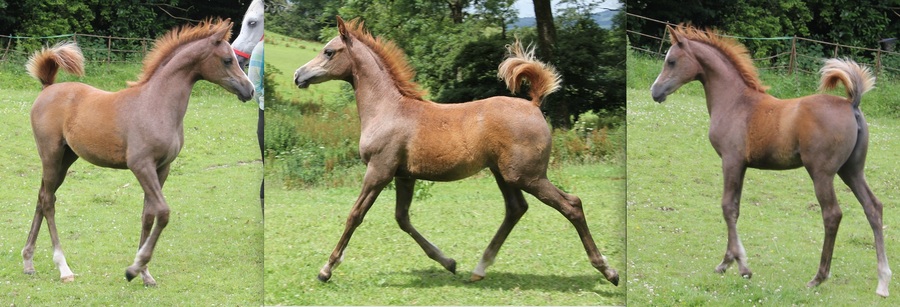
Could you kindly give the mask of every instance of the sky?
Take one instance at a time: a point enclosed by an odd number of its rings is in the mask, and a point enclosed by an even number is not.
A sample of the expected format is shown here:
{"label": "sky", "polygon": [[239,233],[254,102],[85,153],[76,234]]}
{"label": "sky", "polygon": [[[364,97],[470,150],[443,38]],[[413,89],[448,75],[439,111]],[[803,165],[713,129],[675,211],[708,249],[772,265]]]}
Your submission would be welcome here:
{"label": "sky", "polygon": [[[513,6],[518,10],[520,18],[535,17],[533,5],[533,0],[517,0]],[[594,0],[600,3],[599,7],[602,8],[614,9],[621,8],[621,3],[616,0]],[[557,9],[559,1],[557,0],[552,0],[554,9],[555,10]]]}

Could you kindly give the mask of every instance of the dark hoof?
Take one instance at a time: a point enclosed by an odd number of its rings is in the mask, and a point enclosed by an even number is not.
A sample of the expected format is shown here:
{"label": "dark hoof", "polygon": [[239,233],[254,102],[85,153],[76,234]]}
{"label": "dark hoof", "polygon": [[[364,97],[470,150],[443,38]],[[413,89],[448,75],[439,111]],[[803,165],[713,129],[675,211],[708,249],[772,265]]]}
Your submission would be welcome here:
{"label": "dark hoof", "polygon": [[751,279],[752,277],[752,273],[748,272],[749,273],[745,273],[741,275],[743,278],[747,279]]}
{"label": "dark hoof", "polygon": [[450,259],[450,264],[447,266],[445,268],[452,273],[454,274],[458,273],[456,271],[456,261],[452,259]]}
{"label": "dark hoof", "polygon": [[615,286],[618,286],[619,282],[619,277],[618,273],[614,270],[612,272],[612,276],[608,277],[607,276],[607,280]]}
{"label": "dark hoof", "polygon": [[129,283],[131,281],[138,275],[135,273],[131,272],[131,270],[127,269],[126,268],[125,277]]}
{"label": "dark hoof", "polygon": [[318,280],[322,282],[326,282],[330,279],[331,275],[332,274],[328,274],[322,273],[320,272],[317,277]]}

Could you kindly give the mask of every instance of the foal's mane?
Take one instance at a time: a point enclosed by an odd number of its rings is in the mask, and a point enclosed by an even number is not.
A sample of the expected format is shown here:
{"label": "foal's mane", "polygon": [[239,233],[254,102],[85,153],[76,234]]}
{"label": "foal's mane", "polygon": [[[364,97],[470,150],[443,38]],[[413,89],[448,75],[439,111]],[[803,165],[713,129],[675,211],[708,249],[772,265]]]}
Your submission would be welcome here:
{"label": "foal's mane", "polygon": [[364,22],[360,21],[359,18],[355,18],[345,23],[346,28],[351,35],[368,47],[378,56],[379,56],[386,67],[394,83],[402,96],[419,100],[425,95],[425,91],[421,90],[418,84],[411,80],[415,77],[416,72],[410,65],[403,50],[398,47],[393,41],[385,40],[380,37],[374,37],[364,26]]}
{"label": "foal's mane", "polygon": [[[196,25],[182,25],[171,30],[161,37],[154,41],[153,47],[143,60],[143,68],[138,81],[128,82],[129,87],[139,85],[146,83],[149,79],[158,69],[162,65],[168,60],[173,52],[181,46],[188,43],[207,38],[227,28],[231,28],[232,22],[217,18],[204,20]],[[226,41],[230,40],[231,34],[230,29],[222,40]]]}
{"label": "foal's mane", "polygon": [[[733,38],[723,36],[713,29],[700,30],[690,25],[680,24],[673,29],[680,37],[710,45],[724,54],[731,62],[738,71],[747,85],[754,90],[765,93],[769,86],[763,85],[746,47]],[[675,38],[670,35],[671,43],[676,44]]]}

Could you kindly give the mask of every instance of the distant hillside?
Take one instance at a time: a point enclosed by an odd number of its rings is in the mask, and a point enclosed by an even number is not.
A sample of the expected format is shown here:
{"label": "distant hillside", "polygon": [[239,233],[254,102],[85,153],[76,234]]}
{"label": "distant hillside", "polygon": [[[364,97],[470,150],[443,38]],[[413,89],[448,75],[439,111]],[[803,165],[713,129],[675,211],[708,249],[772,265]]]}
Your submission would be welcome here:
{"label": "distant hillside", "polygon": [[[612,19],[619,11],[607,11],[609,10],[592,15],[591,18],[599,25],[605,29],[611,29],[613,23]],[[515,22],[507,26],[509,29],[513,28],[534,27],[536,24],[536,19],[533,17],[527,17],[523,18],[520,18]]]}

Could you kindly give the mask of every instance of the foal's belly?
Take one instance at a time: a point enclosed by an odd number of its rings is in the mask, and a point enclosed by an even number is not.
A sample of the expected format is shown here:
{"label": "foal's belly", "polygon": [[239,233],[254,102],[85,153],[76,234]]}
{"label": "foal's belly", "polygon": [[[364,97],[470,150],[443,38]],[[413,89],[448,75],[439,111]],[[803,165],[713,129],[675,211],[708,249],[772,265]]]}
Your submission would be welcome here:
{"label": "foal's belly", "polygon": [[125,141],[120,133],[118,128],[112,120],[95,116],[79,116],[74,118],[70,118],[65,122],[63,135],[66,143],[79,157],[91,163],[99,166],[122,169],[127,168],[126,161],[126,150]]}

